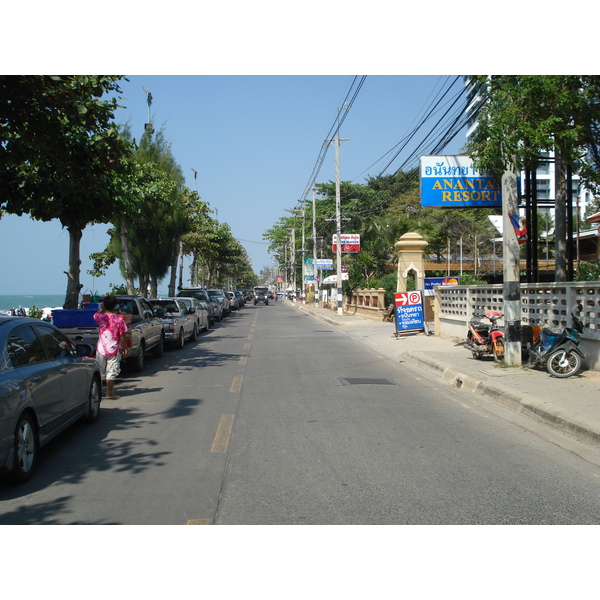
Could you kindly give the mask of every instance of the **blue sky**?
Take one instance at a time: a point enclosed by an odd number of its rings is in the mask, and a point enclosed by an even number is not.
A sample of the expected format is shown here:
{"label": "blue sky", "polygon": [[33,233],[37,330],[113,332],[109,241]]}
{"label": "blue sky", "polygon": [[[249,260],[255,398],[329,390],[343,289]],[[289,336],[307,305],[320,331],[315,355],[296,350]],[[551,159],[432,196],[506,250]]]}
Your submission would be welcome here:
{"label": "blue sky", "polygon": [[[70,3],[59,0],[49,8],[41,5],[33,11],[15,4],[6,7],[6,22],[27,22],[27,36],[16,26],[3,35],[4,54],[3,73],[138,73],[122,83],[124,108],[117,113],[117,121],[129,121],[134,134],[141,134],[148,112],[144,85],[153,93],[151,113],[155,128],[164,127],[175,157],[181,165],[189,187],[194,189],[193,168],[198,172],[197,190],[245,247],[256,272],[273,263],[262,237],[303,195],[323,143],[355,75],[369,74],[345,121],[340,136],[350,139],[341,146],[341,179],[360,183],[381,171],[384,162],[377,162],[412,130],[434,91],[456,73],[596,72],[593,35],[561,51],[559,59],[540,60],[545,47],[533,36],[520,36],[518,47],[500,42],[517,25],[517,13],[479,4],[454,10],[445,3],[432,2],[425,6],[376,2],[350,7],[345,3],[307,1],[295,7],[267,0],[252,3],[234,2],[221,5],[171,3],[168,10],[140,9],[137,3],[121,3],[118,17],[97,15],[93,7],[71,11]],[[42,223],[8,215],[0,220],[0,294],[65,293],[69,237],[57,221]],[[107,226],[86,227],[81,245],[83,290],[108,291],[108,282],[123,282],[117,266],[95,282],[86,272],[90,268],[89,254],[105,248]],[[523,23],[534,18],[540,31],[554,26],[551,16],[519,3],[518,17]],[[333,148],[329,149],[316,182],[335,180]],[[457,153],[465,142],[460,135],[444,152]],[[387,170],[392,173],[402,164],[405,152]],[[36,39],[36,48],[24,42]]]}
{"label": "blue sky", "polygon": [[[273,262],[263,235],[302,198],[324,141],[354,80],[354,75],[324,76],[239,76],[217,75],[149,76],[135,75],[122,82],[123,106],[116,115],[118,122],[129,122],[134,135],[140,136],[149,117],[145,86],[152,93],[151,116],[155,129],[164,128],[175,158],[182,168],[188,187],[197,189],[202,199],[208,202],[220,221],[229,223],[234,235],[246,249],[256,273]],[[341,179],[363,183],[368,175],[378,175],[388,160],[380,160],[412,131],[436,95],[454,81],[455,76],[381,76],[369,75],[348,112],[340,136],[349,140],[341,144],[340,157]],[[16,259],[0,262],[1,294],[64,293],[68,255],[68,235],[57,222],[39,223],[26,218],[7,215],[0,220],[0,253]],[[90,268],[89,253],[104,250],[107,226],[95,225],[85,229],[81,246],[83,291],[95,290],[105,294],[109,282],[120,283],[123,279],[115,265],[105,277],[95,280],[85,271]],[[325,157],[317,182],[335,181],[334,151],[332,146]],[[440,108],[415,139],[421,141],[444,111]],[[451,154],[459,151],[464,142],[464,135],[459,135],[446,151]],[[414,148],[416,141],[387,170],[393,172]],[[456,82],[452,92],[458,93],[463,83]],[[198,173],[196,182],[192,169]]]}

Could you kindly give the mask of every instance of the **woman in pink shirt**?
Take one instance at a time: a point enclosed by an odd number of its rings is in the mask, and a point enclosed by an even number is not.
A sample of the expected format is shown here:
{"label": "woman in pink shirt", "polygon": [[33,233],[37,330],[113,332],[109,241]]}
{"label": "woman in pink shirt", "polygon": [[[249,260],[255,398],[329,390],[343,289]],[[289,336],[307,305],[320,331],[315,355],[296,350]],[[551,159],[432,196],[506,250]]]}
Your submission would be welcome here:
{"label": "woman in pink shirt", "polygon": [[118,398],[113,392],[114,381],[120,372],[121,353],[126,356],[128,351],[125,342],[125,335],[127,328],[123,316],[114,313],[117,303],[116,297],[108,294],[100,304],[100,310],[94,314],[94,319],[99,327],[99,335],[96,352],[96,357],[100,365],[102,376],[106,381],[107,391],[105,398],[110,399]]}

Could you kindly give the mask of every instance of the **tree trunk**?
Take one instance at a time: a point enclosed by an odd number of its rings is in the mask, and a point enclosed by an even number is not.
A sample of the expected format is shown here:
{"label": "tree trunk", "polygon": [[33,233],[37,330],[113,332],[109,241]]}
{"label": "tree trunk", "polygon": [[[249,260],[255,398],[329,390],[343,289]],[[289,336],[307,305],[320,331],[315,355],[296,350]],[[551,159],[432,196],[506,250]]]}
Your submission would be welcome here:
{"label": "tree trunk", "polygon": [[567,250],[566,233],[567,235],[566,220],[566,189],[565,164],[559,147],[555,147],[555,282],[567,282],[567,270],[566,266]]}
{"label": "tree trunk", "polygon": [[128,230],[126,218],[121,219],[119,231],[123,257],[123,263],[127,290],[127,294],[131,295],[135,295],[134,275],[128,242]]}
{"label": "tree trunk", "polygon": [[180,246],[180,236],[174,245],[174,249],[171,260],[170,277],[168,287],[168,294],[170,298],[175,296],[177,269],[177,265],[179,256],[177,250]]}
{"label": "tree trunk", "polygon": [[80,256],[80,243],[82,236],[82,228],[76,225],[72,225],[67,227],[69,234],[69,264],[68,271],[65,272],[68,278],[66,295],[63,309],[75,309],[78,307],[79,293],[83,286],[80,283],[80,267],[81,263]]}

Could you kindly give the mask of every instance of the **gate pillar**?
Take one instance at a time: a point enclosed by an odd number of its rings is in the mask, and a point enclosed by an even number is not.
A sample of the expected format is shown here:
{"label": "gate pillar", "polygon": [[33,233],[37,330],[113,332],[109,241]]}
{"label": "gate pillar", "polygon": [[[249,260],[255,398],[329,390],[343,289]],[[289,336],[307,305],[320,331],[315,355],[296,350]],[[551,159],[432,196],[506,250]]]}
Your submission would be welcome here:
{"label": "gate pillar", "polygon": [[411,232],[405,234],[395,243],[395,247],[398,252],[398,263],[397,292],[407,291],[407,278],[411,271],[414,273],[416,290],[423,290],[425,273],[424,264],[424,250],[428,244],[419,233]]}

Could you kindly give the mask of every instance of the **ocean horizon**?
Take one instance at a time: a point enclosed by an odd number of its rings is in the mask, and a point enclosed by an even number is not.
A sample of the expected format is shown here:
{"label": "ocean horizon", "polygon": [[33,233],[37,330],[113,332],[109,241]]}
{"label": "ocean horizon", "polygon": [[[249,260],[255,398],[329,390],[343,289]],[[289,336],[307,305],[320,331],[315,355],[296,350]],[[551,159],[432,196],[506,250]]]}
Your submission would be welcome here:
{"label": "ocean horizon", "polygon": [[61,294],[33,295],[0,295],[0,311],[5,311],[10,310],[13,308],[25,308],[30,309],[33,305],[40,309],[49,307],[54,308],[60,307],[64,304],[66,293]]}
{"label": "ocean horizon", "polygon": [[[0,312],[8,311],[14,308],[24,308],[28,309],[35,305],[38,309],[51,308],[62,308],[65,300],[66,293],[61,294],[49,294],[27,295],[0,295]],[[159,293],[159,297],[166,297],[169,295],[165,292],[164,294]]]}

